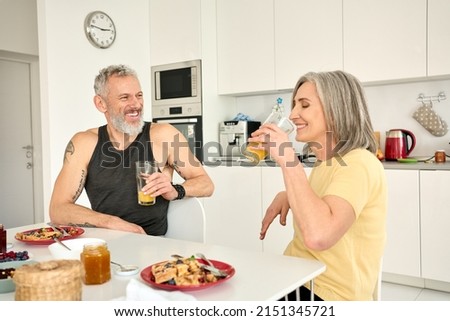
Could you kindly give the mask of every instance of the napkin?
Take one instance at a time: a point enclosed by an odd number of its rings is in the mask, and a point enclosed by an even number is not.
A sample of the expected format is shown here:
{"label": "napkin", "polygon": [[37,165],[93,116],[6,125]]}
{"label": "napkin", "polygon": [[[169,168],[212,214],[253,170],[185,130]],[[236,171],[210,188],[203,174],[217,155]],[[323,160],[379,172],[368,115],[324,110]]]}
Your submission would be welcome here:
{"label": "napkin", "polygon": [[126,296],[123,300],[130,301],[195,301],[196,299],[191,295],[184,293],[180,291],[171,291],[157,290],[143,283],[136,279],[131,279],[128,284],[126,290]]}

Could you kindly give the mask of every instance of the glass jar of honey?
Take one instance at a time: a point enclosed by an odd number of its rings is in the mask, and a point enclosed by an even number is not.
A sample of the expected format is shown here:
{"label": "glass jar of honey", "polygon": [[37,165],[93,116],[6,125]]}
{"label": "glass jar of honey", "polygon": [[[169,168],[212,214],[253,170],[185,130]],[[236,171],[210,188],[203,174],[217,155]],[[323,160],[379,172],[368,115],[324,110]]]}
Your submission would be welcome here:
{"label": "glass jar of honey", "polygon": [[80,259],[83,267],[82,272],[82,278],[83,282],[87,285],[96,284],[101,284],[111,280],[110,254],[106,243],[92,243],[84,245],[83,251],[80,255]]}
{"label": "glass jar of honey", "polygon": [[435,162],[438,163],[445,163],[446,161],[446,155],[444,150],[437,150],[435,153]]}

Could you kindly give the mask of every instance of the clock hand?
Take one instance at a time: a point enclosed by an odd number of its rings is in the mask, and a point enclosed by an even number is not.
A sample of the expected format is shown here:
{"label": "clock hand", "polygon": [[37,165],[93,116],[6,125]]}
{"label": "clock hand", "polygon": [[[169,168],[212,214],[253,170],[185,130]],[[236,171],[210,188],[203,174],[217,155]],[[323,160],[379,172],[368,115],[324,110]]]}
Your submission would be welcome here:
{"label": "clock hand", "polygon": [[90,26],[93,28],[96,28],[102,31],[111,31],[111,29],[107,29],[99,27],[95,25],[91,24]]}

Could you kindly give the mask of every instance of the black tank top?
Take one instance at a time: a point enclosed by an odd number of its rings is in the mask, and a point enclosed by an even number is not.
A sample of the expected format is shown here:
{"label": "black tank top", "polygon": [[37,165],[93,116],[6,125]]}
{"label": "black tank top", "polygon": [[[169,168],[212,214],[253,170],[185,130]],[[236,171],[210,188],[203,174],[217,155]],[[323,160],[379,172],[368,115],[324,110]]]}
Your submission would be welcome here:
{"label": "black tank top", "polygon": [[167,230],[167,213],[169,201],[160,196],[157,197],[156,204],[149,206],[142,206],[137,203],[137,193],[135,169],[135,162],[139,160],[154,160],[150,142],[150,136],[149,131],[151,123],[145,122],[142,132],[138,135],[133,143],[126,149],[122,151],[114,148],[111,142],[105,125],[100,127],[98,131],[98,141],[88,166],[88,170],[85,188],[93,210],[103,213],[117,216],[125,220],[139,225],[143,227],[147,234],[154,235],[164,235]]}

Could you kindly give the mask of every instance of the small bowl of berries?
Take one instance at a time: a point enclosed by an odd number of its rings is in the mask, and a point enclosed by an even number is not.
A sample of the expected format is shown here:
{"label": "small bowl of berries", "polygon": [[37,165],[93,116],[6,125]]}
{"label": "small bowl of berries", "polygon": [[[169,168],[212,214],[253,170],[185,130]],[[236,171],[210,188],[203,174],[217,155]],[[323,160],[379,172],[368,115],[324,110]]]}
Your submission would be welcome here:
{"label": "small bowl of berries", "polygon": [[11,292],[15,291],[15,285],[13,281],[14,272],[18,268],[26,264],[32,264],[36,262],[30,260],[29,255],[27,251],[23,251],[19,252],[10,251],[5,253],[0,253],[0,293],[4,293]]}

